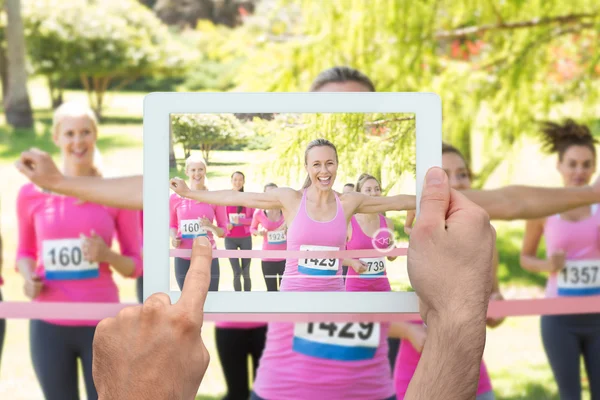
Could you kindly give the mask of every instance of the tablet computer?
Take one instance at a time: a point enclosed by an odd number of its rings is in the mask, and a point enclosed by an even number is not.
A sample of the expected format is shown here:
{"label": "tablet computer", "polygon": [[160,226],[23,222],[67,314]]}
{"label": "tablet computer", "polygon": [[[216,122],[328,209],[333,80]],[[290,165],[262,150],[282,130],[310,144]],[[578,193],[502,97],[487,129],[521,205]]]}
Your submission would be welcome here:
{"label": "tablet computer", "polygon": [[[404,227],[399,223],[400,212],[392,211],[379,214],[361,214],[344,222],[352,245],[337,242],[332,246],[328,234],[340,236],[340,225],[317,225],[306,204],[314,200],[302,188],[310,168],[319,191],[329,188],[335,192],[336,206],[344,203],[344,184],[357,184],[362,174],[372,175],[367,195],[392,196],[400,194],[416,195],[417,213],[424,176],[431,166],[441,166],[442,112],[440,97],[431,93],[150,93],[144,101],[144,299],[156,292],[168,293],[174,303],[180,296],[180,285],[175,276],[175,262],[180,276],[191,253],[191,240],[198,235],[212,235],[216,246],[213,256],[219,260],[219,267],[211,272],[220,288],[209,292],[205,305],[205,313],[291,314],[377,314],[418,312],[418,301],[414,293],[407,291],[406,254],[407,242],[398,243],[395,239]],[[245,192],[265,193],[267,182],[298,192],[296,213],[277,227],[264,227],[277,222],[278,210],[262,210],[258,207],[209,204],[196,215],[188,211],[198,206],[170,190],[169,179],[176,175],[191,185],[193,179],[208,179],[208,191],[238,190],[241,177]],[[336,169],[333,174],[325,153],[312,168],[306,165],[306,149],[311,140],[323,138],[335,146]],[[261,149],[236,151],[235,145],[258,137],[267,138]],[[169,169],[170,137],[175,137],[179,157],[177,169]],[[209,155],[204,171],[195,176],[185,165],[186,158],[195,163]],[[261,267],[264,260],[284,261],[283,281],[279,272]],[[304,244],[286,242],[291,229],[313,231],[302,233]],[[347,276],[342,275],[344,260],[360,260],[360,265],[350,266]],[[283,290],[267,291],[267,279],[275,279]],[[241,137],[233,141],[213,140],[211,134]],[[185,135],[194,133],[201,143],[190,142],[182,147]],[[201,217],[220,229],[212,231],[199,222]],[[245,284],[245,269],[251,269],[252,280]],[[182,209],[173,211],[175,202]],[[392,290],[386,290],[386,280]]]}

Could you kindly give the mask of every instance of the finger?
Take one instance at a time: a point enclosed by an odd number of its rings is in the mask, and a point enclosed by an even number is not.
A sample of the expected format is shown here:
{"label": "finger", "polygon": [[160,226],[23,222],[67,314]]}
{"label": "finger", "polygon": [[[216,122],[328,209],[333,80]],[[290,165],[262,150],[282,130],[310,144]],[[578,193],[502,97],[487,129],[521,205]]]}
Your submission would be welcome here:
{"label": "finger", "polygon": [[416,213],[411,210],[407,212],[407,215],[404,226],[404,231],[408,236],[411,233]]}
{"label": "finger", "polygon": [[145,318],[150,319],[155,319],[159,314],[165,310],[171,305],[171,301],[170,296],[165,293],[156,293],[147,298],[142,307],[142,314]]}
{"label": "finger", "polygon": [[209,287],[212,256],[212,248],[209,240],[205,237],[199,237],[194,240],[192,249],[191,264],[186,276],[185,284],[182,290],[180,299],[177,305],[183,307],[201,326],[203,317],[203,309]]}
{"label": "finger", "polygon": [[22,160],[22,159],[15,162],[15,166],[19,172],[20,172],[26,176],[27,178],[31,178],[33,174],[33,165],[27,160]]}
{"label": "finger", "polygon": [[428,230],[440,230],[445,228],[446,220],[450,199],[450,189],[445,171],[437,167],[433,167],[428,172],[425,178],[420,204],[420,216],[412,231],[420,230],[424,228]]}

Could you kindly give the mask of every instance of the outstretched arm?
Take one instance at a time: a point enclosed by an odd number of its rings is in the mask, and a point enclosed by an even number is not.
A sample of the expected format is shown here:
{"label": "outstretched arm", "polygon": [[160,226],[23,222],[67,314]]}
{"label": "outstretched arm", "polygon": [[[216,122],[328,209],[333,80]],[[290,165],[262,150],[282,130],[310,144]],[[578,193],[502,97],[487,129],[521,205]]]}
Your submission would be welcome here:
{"label": "outstretched arm", "polygon": [[282,200],[294,190],[287,188],[277,188],[267,192],[262,193],[246,192],[240,192],[231,190],[209,191],[199,191],[191,190],[183,180],[179,178],[174,178],[170,180],[170,188],[175,192],[181,196],[205,203],[223,206],[240,206],[252,208],[266,209],[277,208],[285,208]]}
{"label": "outstretched arm", "polygon": [[463,192],[468,198],[486,210],[491,219],[500,220],[531,219],[545,217],[575,208],[600,202],[600,187],[590,186],[578,188],[549,188],[513,185],[493,190],[469,190]]}
{"label": "outstretched arm", "polygon": [[110,207],[139,210],[143,209],[143,176],[139,175],[126,177],[105,179],[97,177],[65,177],[58,169],[49,154],[36,149],[32,149],[23,153],[15,164],[18,170],[22,173],[36,185],[44,189],[60,194],[79,198],[84,201],[105,205]]}
{"label": "outstretched arm", "polygon": [[345,195],[344,200],[348,199],[354,206],[354,213],[382,213],[388,211],[415,210],[416,206],[416,196],[410,195],[380,196],[382,197],[369,196],[359,193],[353,192]]}

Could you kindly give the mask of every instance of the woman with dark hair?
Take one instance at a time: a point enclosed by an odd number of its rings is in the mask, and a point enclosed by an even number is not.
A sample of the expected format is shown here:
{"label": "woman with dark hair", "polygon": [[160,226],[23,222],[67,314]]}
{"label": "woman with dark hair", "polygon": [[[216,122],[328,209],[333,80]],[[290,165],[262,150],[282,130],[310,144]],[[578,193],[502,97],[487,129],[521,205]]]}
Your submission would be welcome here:
{"label": "woman with dark hair", "polygon": [[[600,295],[600,245],[599,240],[600,218],[600,208],[595,204],[578,208],[545,218],[527,221],[521,257],[521,266],[528,271],[549,274],[546,289],[546,297]],[[581,399],[580,361],[583,355],[592,399],[600,399],[600,314],[586,314],[541,316],[541,332],[543,344],[557,384],[561,399]],[[547,122],[542,125],[543,150],[558,155],[557,169],[566,187],[580,187],[588,184],[596,170],[597,156],[595,146],[597,142],[592,136],[589,128],[568,119],[562,124]],[[546,257],[541,259],[536,256],[542,235],[546,242]]]}
{"label": "woman with dark hair", "polygon": [[[398,400],[404,399],[410,382],[416,371],[427,335],[427,329],[419,319],[418,321],[391,324],[390,335],[403,339],[401,344],[394,371],[397,396]],[[442,166],[448,176],[450,187],[456,190],[469,190],[471,187],[472,173],[462,153],[456,148],[444,142],[442,148]],[[477,400],[493,400],[495,397],[486,365],[482,359],[480,370],[480,376],[477,391]],[[493,270],[493,286],[490,300],[502,300],[503,298],[500,292],[497,277],[497,271],[499,260],[497,249],[494,249]],[[503,319],[488,319],[487,323],[488,327],[496,327],[502,323]]]}
{"label": "woman with dark hair", "polygon": [[[252,241],[250,229],[254,212],[254,208],[239,206],[227,206],[226,210],[228,221],[227,230],[224,242],[226,250],[252,250]],[[236,258],[229,258],[234,274],[234,287],[235,291],[242,291],[241,276],[244,280],[243,287],[243,291],[251,291],[250,265],[251,259],[247,258],[240,259]],[[239,171],[235,171],[231,176],[232,190],[238,192],[244,192],[245,177],[243,173]]]}
{"label": "woman with dark hair", "polygon": [[[287,246],[287,227],[281,209],[257,209],[254,213],[250,230],[253,235],[263,237],[262,250],[286,250]],[[286,261],[285,258],[262,258],[261,264],[266,286],[268,291],[278,291],[281,284],[281,280],[284,274]],[[264,186],[264,192],[277,188],[277,184],[269,183]]]}

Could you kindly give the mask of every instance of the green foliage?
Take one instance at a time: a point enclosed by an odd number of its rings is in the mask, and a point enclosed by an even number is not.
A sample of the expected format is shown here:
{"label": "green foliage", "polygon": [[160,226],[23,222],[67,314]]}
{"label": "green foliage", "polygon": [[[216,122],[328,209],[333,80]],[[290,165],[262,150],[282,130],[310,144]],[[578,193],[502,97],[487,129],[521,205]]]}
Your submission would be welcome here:
{"label": "green foliage", "polygon": [[90,3],[86,0],[61,1],[57,0],[23,0],[23,10],[26,32],[28,52],[35,72],[47,76],[52,89],[63,87],[63,82],[69,78],[78,77],[88,91],[93,106],[100,112],[102,105],[102,96],[112,82],[118,82],[122,85],[141,76],[159,74],[172,76],[182,74],[189,57],[193,54],[184,48],[181,42],[174,40],[168,30],[150,10],[135,0],[107,0]]}
{"label": "green foliage", "polygon": [[330,141],[336,146],[339,160],[343,168],[338,171],[339,178],[355,180],[357,176],[365,172],[372,174],[382,182],[384,195],[398,181],[403,171],[413,171],[415,162],[415,122],[413,114],[385,114],[338,113],[334,114],[280,114],[270,121],[255,121],[254,130],[259,134],[273,137],[272,150],[278,156],[273,164],[267,164],[265,168],[271,174],[289,179],[304,170],[305,161],[304,157],[305,149],[310,141],[319,138],[324,138]]}
{"label": "green foliage", "polygon": [[[236,91],[306,91],[319,72],[335,65],[348,65],[359,69],[370,76],[380,91],[432,91],[442,96],[444,119],[444,139],[459,147],[471,162],[479,178],[475,185],[481,186],[519,138],[537,129],[536,120],[564,116],[559,108],[568,101],[583,99],[584,106],[575,118],[589,119],[598,100],[598,63],[600,55],[600,7],[596,0],[475,2],[468,0],[354,0],[350,1],[284,0],[276,10],[264,14],[263,35],[246,35],[254,41],[246,47],[253,52],[236,75]],[[581,71],[557,78],[557,48],[575,60]],[[487,148],[494,148],[483,160],[479,155]],[[483,141],[473,140],[480,133]],[[297,140],[309,140],[307,135]]]}
{"label": "green foliage", "polygon": [[173,136],[173,141],[183,146],[186,159],[190,154],[190,150],[194,148],[199,148],[208,164],[211,151],[221,149],[227,146],[231,146],[246,140],[250,133],[233,114],[177,114],[172,117],[171,127]]}

